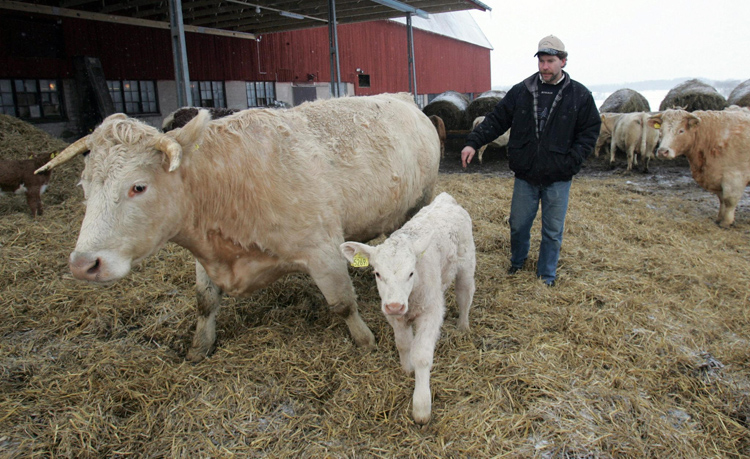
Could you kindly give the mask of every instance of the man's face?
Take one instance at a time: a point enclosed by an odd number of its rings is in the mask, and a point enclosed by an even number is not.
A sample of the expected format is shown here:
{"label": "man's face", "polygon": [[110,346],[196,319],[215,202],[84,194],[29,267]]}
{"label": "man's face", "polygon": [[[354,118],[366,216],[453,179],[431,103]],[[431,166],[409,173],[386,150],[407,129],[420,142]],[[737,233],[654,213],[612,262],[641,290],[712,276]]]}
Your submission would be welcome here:
{"label": "man's face", "polygon": [[567,59],[561,59],[554,55],[542,54],[538,54],[538,65],[539,71],[545,83],[556,83],[561,78],[563,65],[564,66]]}

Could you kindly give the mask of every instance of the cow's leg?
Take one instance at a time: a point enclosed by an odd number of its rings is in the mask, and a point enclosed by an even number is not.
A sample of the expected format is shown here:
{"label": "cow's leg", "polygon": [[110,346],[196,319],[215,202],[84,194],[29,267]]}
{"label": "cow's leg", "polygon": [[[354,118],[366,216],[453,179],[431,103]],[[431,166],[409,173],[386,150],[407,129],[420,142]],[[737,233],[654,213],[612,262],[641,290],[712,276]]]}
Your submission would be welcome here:
{"label": "cow's leg", "polygon": [[366,350],[374,349],[375,345],[374,336],[362,319],[358,311],[356,296],[351,280],[348,274],[347,265],[343,256],[338,250],[339,244],[335,244],[335,251],[323,249],[317,257],[308,261],[309,273],[324,296],[332,311],[344,318],[354,342]]}
{"label": "cow's leg", "polygon": [[[433,363],[435,346],[440,335],[440,330],[443,320],[442,314],[445,308],[437,304],[432,314],[424,314],[416,319],[414,325],[416,331],[411,351],[411,360],[414,367],[415,387],[413,398],[413,418],[417,424],[423,425],[430,421],[431,413],[431,403],[430,374]],[[443,302],[442,296],[426,299],[428,301]]]}
{"label": "cow's leg", "polygon": [[214,348],[216,338],[215,321],[221,302],[222,291],[208,276],[203,266],[196,259],[196,290],[197,310],[198,316],[195,333],[193,338],[192,345],[186,357],[188,361],[197,362],[203,360]]}
{"label": "cow's leg", "polygon": [[634,148],[630,146],[627,149],[627,171],[631,171],[635,160],[635,155]]}
{"label": "cow's leg", "polygon": [[734,223],[736,206],[742,197],[745,186],[741,177],[726,177],[722,182],[722,190],[718,195],[720,202],[720,207],[717,222],[722,228],[728,228]]}
{"label": "cow's leg", "polygon": [[612,170],[615,166],[615,153],[617,148],[617,144],[613,133],[613,136],[611,140],[610,149],[610,162],[609,160],[610,167]]}
{"label": "cow's leg", "polygon": [[406,321],[403,317],[389,316],[385,316],[393,329],[395,342],[399,355],[401,366],[404,372],[408,375],[414,374],[414,367],[411,358],[411,351],[414,337],[412,326],[406,323]]}
{"label": "cow's leg", "polygon": [[485,150],[487,147],[487,145],[481,146],[478,152],[478,160],[480,164],[482,164],[483,158],[483,154]]}
{"label": "cow's leg", "polygon": [[470,329],[468,317],[475,290],[474,269],[475,271],[474,262],[467,266],[463,266],[458,270],[454,289],[459,312],[458,330],[467,331]]}

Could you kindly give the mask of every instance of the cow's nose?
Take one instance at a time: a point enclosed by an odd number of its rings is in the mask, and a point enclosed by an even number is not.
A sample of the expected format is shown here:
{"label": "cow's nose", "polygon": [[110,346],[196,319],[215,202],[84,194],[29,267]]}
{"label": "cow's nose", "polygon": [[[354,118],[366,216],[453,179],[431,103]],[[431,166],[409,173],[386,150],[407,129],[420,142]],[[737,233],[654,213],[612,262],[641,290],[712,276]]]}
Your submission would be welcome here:
{"label": "cow's nose", "polygon": [[71,272],[75,278],[82,280],[96,281],[101,272],[102,263],[100,258],[83,253],[83,254],[74,252],[70,257],[69,264]]}
{"label": "cow's nose", "polygon": [[406,308],[404,304],[398,303],[389,303],[384,306],[384,307],[386,314],[393,315],[401,315],[405,313],[406,312]]}
{"label": "cow's nose", "polygon": [[657,151],[657,156],[661,158],[664,158],[668,156],[668,149],[660,148]]}

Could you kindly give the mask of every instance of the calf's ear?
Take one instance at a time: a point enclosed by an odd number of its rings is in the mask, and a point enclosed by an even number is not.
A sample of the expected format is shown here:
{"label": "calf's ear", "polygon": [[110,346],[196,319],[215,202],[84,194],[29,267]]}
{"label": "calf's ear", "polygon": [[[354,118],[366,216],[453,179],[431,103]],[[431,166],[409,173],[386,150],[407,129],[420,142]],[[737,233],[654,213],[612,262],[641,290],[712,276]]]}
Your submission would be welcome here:
{"label": "calf's ear", "polygon": [[412,248],[417,258],[420,258],[429,247],[431,243],[432,239],[433,231],[430,231],[425,233],[420,236],[417,240],[412,243]]}
{"label": "calf's ear", "polygon": [[354,262],[354,259],[357,254],[362,254],[366,259],[370,260],[372,252],[374,248],[366,244],[355,242],[346,242],[340,245],[340,249],[342,253],[349,262]]}
{"label": "calf's ear", "polygon": [[662,120],[661,115],[654,115],[649,117],[647,122],[648,126],[649,126],[655,129],[660,129],[662,122]]}

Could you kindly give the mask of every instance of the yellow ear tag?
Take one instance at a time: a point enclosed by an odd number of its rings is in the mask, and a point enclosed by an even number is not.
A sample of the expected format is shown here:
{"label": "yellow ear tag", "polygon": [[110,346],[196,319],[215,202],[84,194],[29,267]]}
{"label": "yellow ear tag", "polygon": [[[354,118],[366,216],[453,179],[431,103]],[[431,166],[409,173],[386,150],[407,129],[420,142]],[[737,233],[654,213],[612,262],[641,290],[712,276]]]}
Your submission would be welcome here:
{"label": "yellow ear tag", "polygon": [[369,266],[369,259],[360,253],[356,253],[353,258],[352,263],[351,261],[351,266],[356,267],[365,267]]}
{"label": "yellow ear tag", "polygon": [[53,159],[56,155],[56,153],[53,153],[50,155],[50,159]]}
{"label": "yellow ear tag", "polygon": [[660,123],[654,123],[654,126],[652,126],[656,129],[660,129],[661,125]]}

